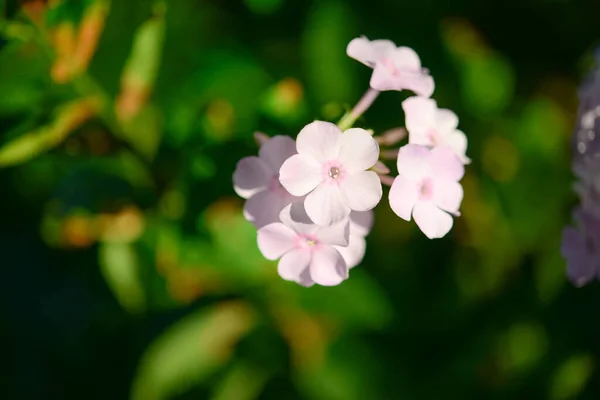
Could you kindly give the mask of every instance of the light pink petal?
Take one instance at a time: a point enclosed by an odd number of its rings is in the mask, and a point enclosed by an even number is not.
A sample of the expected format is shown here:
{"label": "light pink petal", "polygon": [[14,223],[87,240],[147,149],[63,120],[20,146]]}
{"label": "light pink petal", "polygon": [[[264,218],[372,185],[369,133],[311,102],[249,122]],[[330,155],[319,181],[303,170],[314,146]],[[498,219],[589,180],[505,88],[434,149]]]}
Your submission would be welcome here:
{"label": "light pink petal", "polygon": [[347,247],[335,246],[335,249],[339,252],[349,268],[353,268],[361,263],[364,257],[366,250],[366,241],[364,237],[359,235],[350,235],[349,243]]}
{"label": "light pink petal", "polygon": [[359,128],[352,128],[344,132],[340,139],[340,147],[338,160],[341,162],[344,168],[348,173],[352,173],[365,170],[371,168],[377,161],[379,157],[379,146],[377,142],[366,130]]}
{"label": "light pink petal", "polygon": [[285,160],[286,160],[296,153],[296,144],[294,140],[287,136],[278,135],[271,138],[262,145],[259,150],[259,158],[269,166],[272,171],[278,172]]}
{"label": "light pink petal", "polygon": [[428,159],[430,177],[441,180],[458,181],[464,176],[464,166],[459,157],[448,147],[437,147],[432,149]]}
{"label": "light pink petal", "polygon": [[411,221],[411,215],[419,195],[419,184],[401,175],[398,175],[395,179],[390,189],[389,196],[389,202],[392,209],[399,217],[407,221]]}
{"label": "light pink petal", "polygon": [[308,157],[296,154],[286,160],[279,171],[279,180],[282,186],[291,194],[295,196],[302,196],[313,190],[323,179],[320,165],[314,160]]}
{"label": "light pink petal", "polygon": [[308,269],[311,259],[311,252],[307,249],[295,249],[284,254],[278,264],[278,273],[284,280],[297,282],[301,280],[301,277],[304,271]]}
{"label": "light pink petal", "polygon": [[454,181],[440,180],[434,180],[433,187],[433,201],[439,208],[453,214],[458,214],[459,209],[463,198],[463,189],[460,183]]}
{"label": "light pink petal", "polygon": [[316,224],[322,226],[327,226],[341,221],[349,215],[350,209],[343,201],[341,197],[340,191],[337,185],[325,183],[320,185],[306,197],[304,204],[306,212],[311,220]]}
{"label": "light pink petal", "polygon": [[435,84],[433,79],[430,75],[422,73],[423,74],[418,74],[405,76],[401,78],[398,82],[398,86],[404,89],[410,90],[419,96],[430,97],[433,93],[435,89]]}
{"label": "light pink petal", "polygon": [[426,236],[431,239],[440,238],[446,235],[450,230],[453,224],[453,220],[451,216],[445,212],[441,210],[430,201],[417,201],[413,210],[413,216],[417,225]]}
{"label": "light pink petal", "polygon": [[319,226],[315,225],[305,212],[304,201],[299,201],[288,205],[282,209],[279,215],[279,218],[283,224],[290,227],[300,234],[314,234],[318,230]]}
{"label": "light pink petal", "polygon": [[453,131],[457,128],[459,121],[457,115],[452,111],[448,109],[438,109],[435,114],[435,118],[434,122],[436,126],[440,132],[449,132]]}
{"label": "light pink petal", "polygon": [[314,285],[315,283],[312,279],[310,275],[310,268],[306,268],[300,276],[298,281],[296,282],[302,286],[306,287],[310,287]]}
{"label": "light pink petal", "polygon": [[447,136],[444,143],[460,158],[463,164],[467,164],[471,161],[466,155],[467,144],[467,140],[466,136],[461,130],[456,130]]}
{"label": "light pink petal", "polygon": [[435,100],[429,98],[418,96],[414,96],[406,99],[402,104],[405,115],[406,128],[410,132],[411,136],[415,133],[421,132],[424,133],[435,126],[435,119],[437,107]]}
{"label": "light pink petal", "polygon": [[270,260],[274,260],[280,258],[281,256],[294,248],[297,235],[293,230],[293,229],[281,223],[274,223],[263,227],[258,230],[257,239],[258,247],[264,257]]}
{"label": "light pink petal", "polygon": [[419,182],[429,175],[429,166],[430,150],[426,147],[414,144],[408,144],[400,148],[397,161],[398,173],[403,176],[411,180]]}
{"label": "light pink petal", "polygon": [[373,209],[380,201],[382,197],[382,188],[381,181],[376,173],[372,171],[361,171],[346,177],[339,185],[344,203],[352,210],[357,211],[367,211]]}
{"label": "light pink petal", "polygon": [[401,70],[419,72],[421,71],[421,62],[419,57],[416,52],[412,49],[405,46],[400,46],[396,50],[389,54],[391,60],[396,68]]}
{"label": "light pink petal", "polygon": [[233,175],[233,179],[234,189],[239,196],[246,199],[250,197],[254,194],[265,189],[267,187],[269,180],[276,171],[271,171],[265,163],[256,156],[242,158],[237,164],[236,169]]}
{"label": "light pink petal", "polygon": [[312,280],[319,285],[328,286],[334,286],[339,284],[348,277],[348,268],[344,260],[338,251],[331,246],[324,245],[313,251],[312,258],[309,268]]}
{"label": "light pink petal", "polygon": [[264,226],[276,222],[280,222],[279,214],[284,207],[291,202],[293,198],[290,197],[286,198],[272,194],[268,191],[263,191],[257,193],[246,201],[244,208],[244,214],[249,221],[253,222],[256,228],[259,229]]}
{"label": "light pink petal", "polygon": [[324,226],[320,227],[316,230],[315,234],[318,238],[320,242],[330,245],[347,246],[349,241],[349,228],[350,230],[349,218],[342,221],[328,226]]}
{"label": "light pink petal", "polygon": [[369,234],[373,225],[374,221],[374,212],[371,210],[367,211],[352,211],[350,214],[350,234],[352,235],[365,236]]}
{"label": "light pink petal", "polygon": [[342,134],[341,130],[333,123],[321,121],[314,121],[303,128],[297,136],[296,145],[297,150],[300,155],[313,159],[321,163],[337,158],[339,151],[339,140]]}
{"label": "light pink petal", "polygon": [[347,47],[347,55],[350,57],[355,59],[368,66],[372,67],[386,55],[396,49],[396,45],[392,42],[388,40],[376,40],[370,41],[365,37],[360,37],[352,40]]}

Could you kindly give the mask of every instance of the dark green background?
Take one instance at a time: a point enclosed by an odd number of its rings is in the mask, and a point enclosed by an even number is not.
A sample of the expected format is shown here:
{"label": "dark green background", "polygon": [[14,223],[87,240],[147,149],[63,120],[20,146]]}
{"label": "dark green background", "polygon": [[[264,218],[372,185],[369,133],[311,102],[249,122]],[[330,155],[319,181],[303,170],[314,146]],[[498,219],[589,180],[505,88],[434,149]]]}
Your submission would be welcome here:
{"label": "dark green background", "polygon": [[[123,68],[133,51],[134,36],[144,22],[163,18],[149,0],[113,0],[100,42],[85,78],[59,85],[50,78],[54,50],[42,39],[43,31],[68,20],[78,24],[86,7],[94,2],[73,0],[45,11],[46,27],[38,31],[16,2],[1,2],[0,73],[0,144],[6,144],[53,122],[55,107],[101,89],[111,105],[105,115],[93,117],[63,140],[22,163],[0,168],[0,399],[344,399],[597,399],[600,395],[599,285],[575,289],[566,279],[559,251],[561,231],[577,201],[571,189],[570,139],[577,108],[576,88],[591,65],[591,54],[600,37],[600,3],[589,0],[482,0],[360,1],[322,0],[165,0],[164,38],[141,53],[141,63],[161,62],[146,111],[149,119],[125,139],[114,130],[113,102],[119,93]],[[231,178],[237,160],[258,151],[251,138],[254,130],[294,136],[302,126],[315,119],[336,121],[367,89],[370,70],[345,55],[345,44],[361,34],[414,48],[436,81],[435,100],[458,114],[470,145],[462,214],[446,239],[430,241],[413,225],[394,216],[385,200],[379,205],[365,260],[340,287],[304,289],[278,279],[274,263],[263,261],[255,245],[254,230],[241,218],[241,202],[232,191]],[[127,204],[139,210],[145,229],[134,242],[115,241],[64,235],[68,218],[92,219],[120,209]],[[385,92],[356,125],[378,132],[402,125],[401,93]],[[182,328],[182,321],[204,321],[205,313],[218,312],[223,304],[236,304],[252,311],[252,326],[231,341],[220,331],[239,322],[238,317],[198,328]],[[137,271],[135,282],[120,286],[106,271],[112,264]],[[158,268],[163,246],[179,258],[168,276]],[[162,359],[150,350],[159,340],[170,357]],[[137,256],[135,266],[119,251],[125,248]],[[231,350],[216,362],[213,348]],[[302,344],[292,344],[281,320]],[[314,361],[298,366],[298,356]],[[157,150],[144,155],[145,145]],[[207,334],[214,340],[202,347]]]}

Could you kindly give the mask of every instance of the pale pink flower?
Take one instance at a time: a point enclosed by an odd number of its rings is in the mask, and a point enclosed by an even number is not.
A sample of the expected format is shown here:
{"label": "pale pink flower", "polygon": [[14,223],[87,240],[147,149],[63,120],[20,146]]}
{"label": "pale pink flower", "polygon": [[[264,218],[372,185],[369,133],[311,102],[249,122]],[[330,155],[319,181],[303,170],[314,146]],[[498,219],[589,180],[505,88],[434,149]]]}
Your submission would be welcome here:
{"label": "pale pink flower", "polygon": [[282,186],[295,196],[307,195],[304,204],[307,213],[311,220],[318,225],[330,225],[341,221],[349,215],[351,210],[366,211],[375,207],[381,199],[382,195],[381,183],[376,172],[366,171],[377,162],[379,155],[379,145],[365,129],[353,128],[343,133],[337,126],[328,122],[316,121],[304,127],[298,135],[296,142],[297,154],[292,156],[283,163],[279,177]]}
{"label": "pale pink flower", "polygon": [[348,246],[349,222],[345,220],[330,226],[319,226],[314,224],[306,214],[302,203],[295,203],[287,206],[281,211],[280,218],[281,222],[269,224],[258,230],[257,240],[259,249],[265,258],[272,260],[280,259],[278,265],[278,273],[283,279],[296,282],[304,286],[310,286],[315,283],[324,286],[332,286],[337,285],[348,278],[348,268],[344,259],[334,246]]}
{"label": "pale pink flower", "polygon": [[433,93],[435,85],[433,79],[427,70],[422,68],[420,59],[414,50],[408,47],[398,47],[390,40],[369,40],[365,37],[361,37],[352,40],[347,47],[347,55],[374,69],[371,79],[370,85],[373,89],[381,91],[392,90],[410,90],[421,96],[430,97]]}
{"label": "pale pink flower", "polygon": [[349,242],[347,246],[334,246],[342,256],[347,264],[348,268],[352,268],[360,264],[364,257],[366,249],[366,242],[365,238],[370,231],[374,220],[374,213],[371,209],[370,211],[360,212],[354,211],[350,213],[349,220]]}
{"label": "pale pink flower", "polygon": [[464,176],[464,166],[458,158],[450,149],[443,147],[429,148],[413,144],[409,144],[402,147],[399,152],[397,163],[399,174],[395,179],[390,190],[389,199],[392,210],[403,219],[410,221],[412,215],[422,232],[430,239],[443,237],[448,233],[454,223],[450,214],[459,215],[459,209],[463,196],[463,190],[458,181]]}
{"label": "pale pink flower", "polygon": [[402,103],[406,118],[406,127],[409,133],[409,143],[433,147],[440,146],[445,146],[450,148],[461,160],[465,164],[470,163],[470,159],[466,156],[467,142],[466,136],[462,131],[457,129],[459,120],[455,113],[447,109],[439,109],[434,99],[422,97],[410,97]]}
{"label": "pale pink flower", "polygon": [[286,136],[276,136],[264,141],[259,150],[259,156],[245,157],[239,161],[233,176],[234,189],[236,193],[247,200],[244,206],[244,216],[258,228],[279,220],[279,213],[286,205],[302,199],[288,193],[281,185],[279,181],[279,169],[285,160],[296,153],[294,140]]}

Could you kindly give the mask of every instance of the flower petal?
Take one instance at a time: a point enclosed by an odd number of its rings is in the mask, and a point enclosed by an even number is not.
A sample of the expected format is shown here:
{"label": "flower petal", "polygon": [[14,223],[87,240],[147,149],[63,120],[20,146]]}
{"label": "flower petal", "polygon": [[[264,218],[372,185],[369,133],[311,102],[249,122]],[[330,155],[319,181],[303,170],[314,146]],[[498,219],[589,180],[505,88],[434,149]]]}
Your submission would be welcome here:
{"label": "flower petal", "polygon": [[276,171],[271,171],[265,163],[257,157],[252,156],[243,158],[237,163],[233,178],[234,189],[239,196],[243,198],[249,198],[254,194],[265,189],[267,186],[270,178]]}
{"label": "flower petal", "polygon": [[433,185],[433,201],[439,208],[453,214],[457,214],[464,195],[462,186],[458,182],[443,180],[434,180]]}
{"label": "flower petal", "polygon": [[372,171],[360,171],[346,177],[339,185],[339,186],[344,203],[352,210],[357,211],[367,211],[373,209],[380,201],[382,197],[382,187],[381,182],[377,174]]}
{"label": "flower petal", "polygon": [[273,260],[280,258],[284,254],[290,251],[294,248],[297,235],[293,230],[293,229],[281,223],[272,223],[258,230],[257,237],[258,248],[266,259]]}
{"label": "flower petal", "polygon": [[386,40],[376,40],[370,41],[365,37],[360,37],[352,40],[347,47],[347,55],[350,57],[355,59],[368,66],[372,67],[386,55],[396,49],[396,45],[392,41]]}
{"label": "flower petal", "polygon": [[318,228],[315,232],[315,234],[318,238],[320,242],[330,245],[347,246],[349,242],[349,230],[350,226],[349,219],[346,219],[342,221],[334,224],[330,226],[323,226]]}
{"label": "flower petal", "polygon": [[452,111],[448,109],[437,109],[435,116],[434,122],[439,131],[444,133],[449,132],[456,130],[457,126],[458,126],[459,120],[456,114]]}
{"label": "flower petal", "polygon": [[342,134],[341,130],[333,123],[321,121],[314,121],[303,128],[299,133],[296,140],[296,147],[299,154],[306,157],[311,158],[321,163],[337,158],[339,151],[339,140]]}
{"label": "flower petal", "polygon": [[429,164],[430,150],[426,147],[414,144],[408,144],[400,148],[397,161],[398,173],[403,176],[411,180],[419,182],[429,174]]}
{"label": "flower petal", "polygon": [[338,185],[325,183],[320,185],[306,197],[304,204],[306,212],[312,221],[317,225],[326,226],[339,222],[349,215],[351,209],[343,202]]}
{"label": "flower petal", "polygon": [[404,89],[407,89],[412,91],[419,96],[430,97],[433,93],[435,89],[435,84],[433,79],[430,75],[426,74],[419,74],[421,75],[408,76],[404,77],[398,81],[398,85]]}
{"label": "flower petal", "polygon": [[349,242],[348,246],[344,247],[340,246],[333,246],[340,254],[346,263],[348,268],[352,268],[360,264],[364,257],[366,250],[366,241],[364,237],[359,235],[350,235]]}
{"label": "flower petal", "polygon": [[372,209],[368,211],[352,211],[350,214],[350,234],[353,235],[363,236],[367,236],[370,232],[374,222],[374,213]]}
{"label": "flower petal", "polygon": [[253,222],[256,228],[259,229],[264,226],[276,222],[280,222],[279,214],[284,207],[292,202],[293,198],[291,197],[280,197],[266,190],[257,193],[246,201],[244,208],[244,214],[249,221]]}
{"label": "flower petal", "polygon": [[311,259],[311,254],[310,250],[304,249],[295,249],[284,254],[278,264],[278,273],[283,280],[299,282],[303,273],[309,266]]}
{"label": "flower petal", "polygon": [[278,172],[282,166],[283,162],[296,153],[296,143],[291,137],[279,135],[271,138],[262,145],[259,150],[259,158],[273,171]]}
{"label": "flower petal", "polygon": [[299,154],[296,154],[286,160],[279,171],[279,179],[282,186],[291,194],[295,196],[302,196],[313,190],[323,179],[321,171],[321,166],[314,160]]}
{"label": "flower petal", "polygon": [[303,201],[298,201],[287,206],[282,209],[279,215],[279,218],[282,223],[290,227],[300,234],[314,234],[320,228],[310,219],[306,213]]}
{"label": "flower petal", "polygon": [[429,98],[418,96],[412,96],[403,101],[402,105],[405,115],[405,122],[407,130],[409,131],[411,135],[422,132],[424,133],[429,129],[434,127],[437,107],[435,100]]}
{"label": "flower petal", "polygon": [[585,243],[585,238],[581,232],[571,226],[563,230],[561,249],[561,254],[565,259],[567,263],[567,276],[575,286],[582,287],[591,281],[595,277],[596,271],[594,267],[594,256],[589,252]]}
{"label": "flower petal", "polygon": [[453,220],[451,216],[445,212],[441,210],[430,201],[418,201],[415,205],[413,211],[413,216],[417,225],[426,236],[431,239],[440,238],[446,235],[450,230],[453,224]]}
{"label": "flower petal", "polygon": [[460,159],[452,150],[447,147],[437,147],[431,150],[428,161],[429,165],[429,173],[432,178],[441,180],[458,181],[464,176],[464,166]]}
{"label": "flower petal", "polygon": [[389,202],[393,212],[406,221],[410,221],[412,212],[419,195],[419,187],[417,183],[399,174],[395,179],[390,189],[389,196]]}
{"label": "flower petal", "polygon": [[311,262],[309,267],[312,280],[319,285],[328,286],[334,286],[339,284],[348,277],[348,268],[344,260],[339,252],[331,246],[321,246],[321,247],[313,251]]}
{"label": "flower petal", "polygon": [[405,46],[398,47],[394,52],[389,54],[391,60],[396,68],[400,70],[419,72],[421,71],[421,62],[419,57],[416,52],[412,49]]}
{"label": "flower petal", "polygon": [[377,142],[366,130],[359,128],[353,128],[345,131],[340,139],[340,147],[338,160],[340,161],[347,172],[352,173],[369,169],[376,163],[379,157],[379,146]]}
{"label": "flower petal", "polygon": [[467,144],[467,140],[466,136],[461,130],[456,130],[450,134],[446,137],[444,142],[461,160],[462,164],[467,164],[471,161],[466,155]]}

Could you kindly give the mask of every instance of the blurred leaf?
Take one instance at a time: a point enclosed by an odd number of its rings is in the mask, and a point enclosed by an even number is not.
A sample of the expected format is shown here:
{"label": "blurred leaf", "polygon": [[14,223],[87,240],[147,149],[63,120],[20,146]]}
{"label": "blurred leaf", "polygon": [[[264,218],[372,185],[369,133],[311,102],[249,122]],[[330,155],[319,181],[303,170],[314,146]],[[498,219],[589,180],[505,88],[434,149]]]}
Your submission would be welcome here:
{"label": "blurred leaf", "polygon": [[116,242],[102,242],[99,247],[99,263],[104,277],[123,308],[132,313],[138,313],[144,311],[146,305],[145,294],[140,279],[140,265],[137,253],[133,244]]}
{"label": "blurred leaf", "polygon": [[373,278],[358,267],[350,271],[350,278],[339,285],[334,287],[328,287],[314,286],[309,289],[302,288],[298,289],[300,302],[306,310],[329,314],[331,319],[343,322],[343,326],[376,329],[382,329],[388,324],[392,316],[392,307],[387,297]]}
{"label": "blurred leaf", "polygon": [[573,356],[563,363],[555,372],[553,380],[550,389],[550,398],[553,400],[573,400],[579,398],[581,393],[592,374],[594,361],[591,355],[582,354]]}
{"label": "blurred leaf", "polygon": [[116,114],[121,121],[127,121],[133,118],[142,110],[150,95],[159,70],[162,54],[162,49],[164,36],[166,4],[164,1],[156,1],[154,9],[154,16],[139,27],[136,32],[132,46],[131,52],[126,62],[121,78],[121,90],[116,103]]}
{"label": "blurred leaf", "polygon": [[209,375],[228,362],[235,343],[253,327],[255,317],[254,312],[247,304],[239,302],[227,302],[197,311],[187,316],[173,325],[154,342],[150,346],[142,358],[138,372],[133,384],[131,400],[149,400],[168,399],[182,393],[206,379]]}
{"label": "blurred leaf", "polygon": [[222,381],[215,386],[211,400],[251,400],[258,399],[262,390],[266,383],[269,376],[267,372],[247,363],[239,362],[232,366],[225,376]]}
{"label": "blurred leaf", "polygon": [[504,333],[500,340],[498,350],[498,356],[504,370],[510,373],[521,372],[528,370],[535,366],[547,351],[548,341],[546,333],[543,327],[536,323],[520,323],[512,326]]}
{"label": "blurred leaf", "polygon": [[55,147],[62,143],[71,132],[92,116],[96,108],[95,102],[91,100],[86,99],[76,101],[62,106],[57,109],[54,120],[50,124],[23,135],[6,144],[0,148],[0,166],[9,166],[25,162],[30,160],[38,155]]}
{"label": "blurred leaf", "polygon": [[347,45],[354,35],[352,9],[344,2],[336,0],[318,1],[309,17],[303,39],[303,55],[308,74],[307,78],[311,91],[316,95],[318,103],[325,103],[331,101],[345,102],[354,101],[357,94],[355,84],[357,80],[354,71],[351,67],[354,61],[347,57],[345,50]]}
{"label": "blurred leaf", "polygon": [[513,98],[515,87],[515,78],[513,69],[505,58],[495,52],[487,51],[466,59],[462,60],[461,78],[462,80],[462,94],[466,105],[473,114],[486,115],[501,112],[509,105]]}
{"label": "blurred leaf", "polygon": [[528,153],[542,156],[554,163],[558,163],[565,154],[564,149],[568,144],[569,137],[566,133],[571,131],[571,124],[565,112],[556,102],[549,98],[539,98],[527,102],[522,113],[518,134],[515,135],[515,139],[522,149]]}
{"label": "blurred leaf", "polygon": [[349,400],[382,399],[374,380],[378,376],[379,369],[369,349],[356,339],[345,339],[331,346],[325,362],[318,368],[297,373],[294,379],[305,394],[307,399],[318,400]]}
{"label": "blurred leaf", "polygon": [[154,159],[161,141],[162,135],[162,125],[163,123],[160,109],[152,104],[148,104],[138,113],[130,119],[122,122],[123,136],[122,138],[131,144],[134,149],[146,158],[150,160]]}
{"label": "blurred leaf", "polygon": [[284,0],[245,0],[246,4],[250,10],[257,14],[269,14],[274,12],[278,9],[283,5]]}

